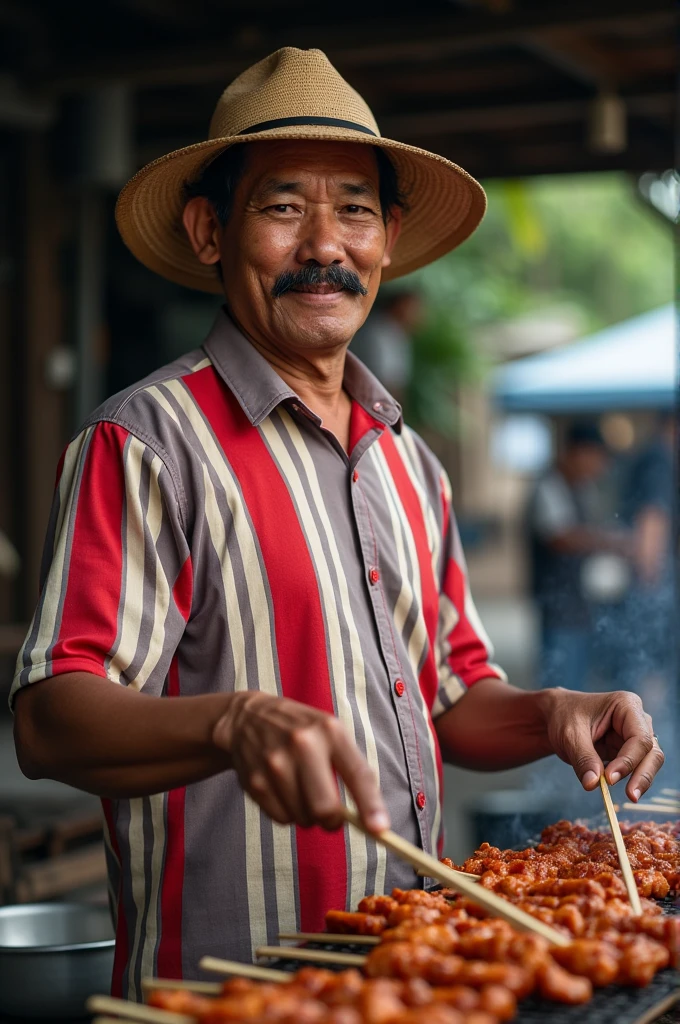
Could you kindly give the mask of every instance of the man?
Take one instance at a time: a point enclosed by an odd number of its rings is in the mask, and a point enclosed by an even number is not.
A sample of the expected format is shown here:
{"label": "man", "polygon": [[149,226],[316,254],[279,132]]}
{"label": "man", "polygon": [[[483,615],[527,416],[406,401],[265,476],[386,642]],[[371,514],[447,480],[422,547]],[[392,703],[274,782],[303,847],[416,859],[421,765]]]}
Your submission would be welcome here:
{"label": "man", "polygon": [[630,545],[626,532],[608,530],[595,526],[589,508],[589,490],[604,474],[610,459],[603,439],[595,424],[576,422],[567,431],[564,448],[556,465],[539,479],[529,502],[528,520],[532,574],[532,591],[539,609],[541,628],[541,650],[538,676],[540,687],[564,686],[578,691],[587,689],[591,667],[591,652],[593,625],[585,578],[588,559],[604,552],[625,552]]}
{"label": "man", "polygon": [[48,534],[42,597],[19,660],[14,689],[18,757],[29,777],[54,777],[103,796],[108,831],[110,876],[118,914],[113,990],[139,997],[143,975],[195,976],[204,953],[248,959],[254,946],[295,928],[318,929],[328,908],[354,906],[364,892],[418,884],[414,872],[354,829],[342,828],[342,805],[352,796],[368,829],[391,827],[426,850],[441,851],[441,758],[481,769],[503,768],[555,753],[573,764],[585,788],[594,788],[605,756],[611,781],[630,774],[627,793],[637,800],[663,761],[638,698],[625,694],[582,696],[556,690],[531,695],[511,688],[493,665],[471,601],[444,472],[420,440],[403,427],[398,405],[346,348],[369,312],[382,277],[408,272],[464,240],[483,215],[483,192],[465,172],[437,156],[381,138],[369,109],[319,52],[284,48],[247,71],[222,95],[208,140],[148,165],[124,188],[116,216],[125,240],[146,265],[178,282],[226,294],[226,306],[204,346],[115,398],[96,411],[65,452]]}

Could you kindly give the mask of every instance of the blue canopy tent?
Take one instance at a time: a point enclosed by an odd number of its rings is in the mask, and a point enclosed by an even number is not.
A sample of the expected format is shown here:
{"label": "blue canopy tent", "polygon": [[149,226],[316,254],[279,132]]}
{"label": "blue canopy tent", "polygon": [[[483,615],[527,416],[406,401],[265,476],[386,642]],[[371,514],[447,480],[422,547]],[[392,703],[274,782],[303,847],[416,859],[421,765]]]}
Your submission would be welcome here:
{"label": "blue canopy tent", "polygon": [[559,349],[524,358],[498,368],[491,377],[491,391],[497,405],[504,411],[556,414],[574,414],[615,409],[671,409],[676,403],[677,373],[676,318],[674,306],[670,304],[613,326]]}

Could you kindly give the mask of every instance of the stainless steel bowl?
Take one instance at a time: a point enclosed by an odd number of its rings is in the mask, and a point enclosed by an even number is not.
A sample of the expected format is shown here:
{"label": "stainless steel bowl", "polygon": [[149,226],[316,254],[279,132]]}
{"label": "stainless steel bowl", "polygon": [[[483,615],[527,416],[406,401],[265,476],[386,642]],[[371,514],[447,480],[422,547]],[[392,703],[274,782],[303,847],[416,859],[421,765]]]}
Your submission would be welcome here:
{"label": "stainless steel bowl", "polygon": [[94,906],[65,903],[40,903],[0,907],[0,1015],[27,1017],[86,1017],[85,1001],[93,993],[107,993],[110,989],[115,944],[112,925],[107,909]]}

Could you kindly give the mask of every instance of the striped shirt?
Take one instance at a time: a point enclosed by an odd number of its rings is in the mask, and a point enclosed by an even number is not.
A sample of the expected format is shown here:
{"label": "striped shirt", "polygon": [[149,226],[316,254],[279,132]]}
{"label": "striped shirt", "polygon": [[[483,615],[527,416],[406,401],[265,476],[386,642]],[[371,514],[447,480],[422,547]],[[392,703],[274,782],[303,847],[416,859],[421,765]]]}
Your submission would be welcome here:
{"label": "striped shirt", "polygon": [[[348,353],[344,385],[353,402],[349,455],[222,312],[203,346],[103,404],[71,443],[62,458],[46,543],[40,601],[19,659],[13,689],[77,670],[163,698],[254,689],[304,702],[338,717],[377,774],[395,831],[430,852],[442,852],[441,759],[433,721],[482,677],[499,676],[471,599],[446,476],[431,451],[402,423],[399,405],[357,359]],[[196,977],[202,955],[250,960],[254,946],[275,942],[279,931],[319,930],[329,908],[353,908],[364,894],[418,884],[412,870],[352,828],[332,832],[275,825],[244,792],[232,771],[152,797],[104,800],[111,895],[118,921],[113,991],[140,998],[142,976]]]}

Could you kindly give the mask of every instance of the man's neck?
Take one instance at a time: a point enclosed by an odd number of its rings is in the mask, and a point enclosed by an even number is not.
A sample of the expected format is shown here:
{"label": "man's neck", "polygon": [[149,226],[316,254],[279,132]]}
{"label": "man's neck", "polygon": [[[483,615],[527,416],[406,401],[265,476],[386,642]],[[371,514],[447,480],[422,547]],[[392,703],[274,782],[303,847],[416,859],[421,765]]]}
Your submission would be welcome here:
{"label": "man's neck", "polygon": [[285,350],[265,339],[255,338],[238,325],[253,346],[309,409],[321,418],[324,427],[336,435],[342,446],[347,450],[349,441],[349,425],[351,414],[351,400],[343,388],[343,383],[347,345],[329,351],[301,353]]}

